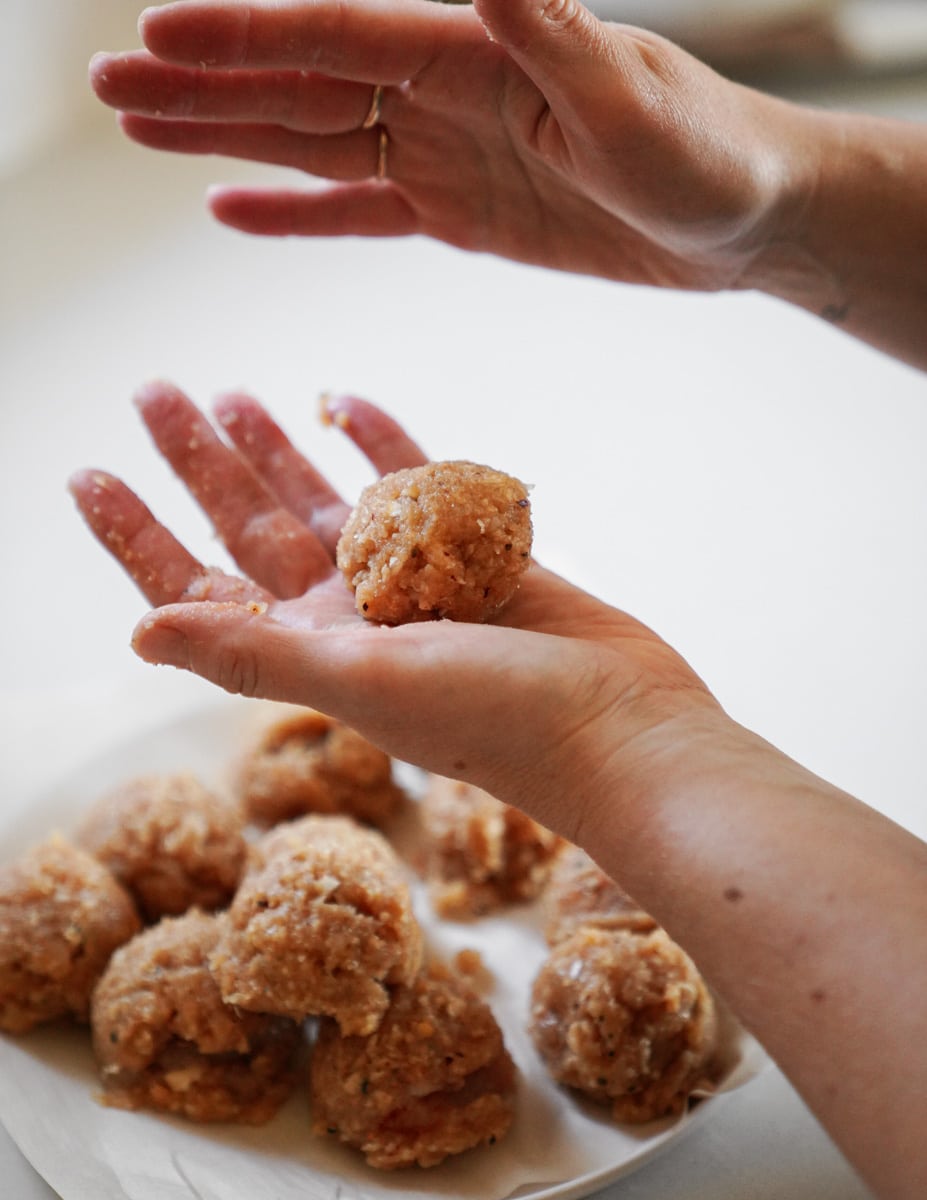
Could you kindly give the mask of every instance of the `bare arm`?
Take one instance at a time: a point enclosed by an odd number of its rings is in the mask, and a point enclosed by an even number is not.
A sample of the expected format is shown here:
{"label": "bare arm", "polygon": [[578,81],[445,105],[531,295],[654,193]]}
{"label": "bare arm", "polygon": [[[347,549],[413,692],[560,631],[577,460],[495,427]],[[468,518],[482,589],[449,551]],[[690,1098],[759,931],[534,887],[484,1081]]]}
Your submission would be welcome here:
{"label": "bare arm", "polygon": [[927,1016],[923,992],[927,946],[927,846],[864,805],[815,776],[748,731],[715,714],[705,714],[674,736],[647,736],[615,774],[603,781],[610,798],[601,802],[621,834],[608,840],[601,826],[590,833],[605,850],[605,867],[657,908],[664,923],[687,948],[780,1065],[878,1196],[906,1198],[922,1195],[927,1181],[927,1165],[917,1098],[927,1082],[927,1055],[917,1049]]}
{"label": "bare arm", "polygon": [[[331,558],[346,508],[336,493],[253,400],[240,396],[223,400],[218,413],[231,448],[176,388],[156,384],[144,390],[140,408],[159,448],[205,508],[250,580],[210,573],[188,554],[128,489],[102,472],[81,472],[71,486],[86,521],[156,607],[136,628],[134,647],[144,659],[193,671],[229,690],[312,705],[346,720],[388,751],[431,770],[475,782],[588,849],[688,950],[745,1023],[769,1049],[849,1157],[881,1196],[919,1200],[927,1187],[922,1101],[927,1085],[923,1036],[927,987],[927,846],[880,815],[814,776],[729,718],[682,658],[646,626],[534,565],[498,622],[482,626],[440,621],[384,630],[361,620]],[[344,398],[334,403],[342,426],[381,472],[422,460],[421,453],[394,423],[369,405]]]}

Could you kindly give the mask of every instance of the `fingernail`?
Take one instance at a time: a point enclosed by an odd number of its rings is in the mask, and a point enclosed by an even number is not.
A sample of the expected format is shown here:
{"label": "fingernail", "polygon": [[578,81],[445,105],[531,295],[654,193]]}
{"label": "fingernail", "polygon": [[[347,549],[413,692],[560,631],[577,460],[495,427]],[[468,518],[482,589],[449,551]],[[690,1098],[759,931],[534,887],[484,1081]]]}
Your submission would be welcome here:
{"label": "fingernail", "polygon": [[249,399],[248,395],[242,391],[227,391],[219,392],[214,398],[212,404],[212,410],[217,420],[222,426],[227,427],[236,423],[242,419],[242,407],[248,405]]}
{"label": "fingernail", "polygon": [[334,395],[328,392],[324,392],[319,397],[319,418],[322,424],[327,427],[334,425],[343,430],[348,430],[350,423],[350,415],[343,406],[346,397]]}
{"label": "fingernail", "polygon": [[175,392],[174,386],[164,379],[152,378],[138,386],[132,396],[132,403],[139,411],[143,411],[148,405],[158,402],[168,393]]}
{"label": "fingernail", "polygon": [[132,648],[138,656],[148,663],[190,669],[189,645],[186,635],[181,631],[160,621],[157,614],[151,614],[138,624],[132,638]]}

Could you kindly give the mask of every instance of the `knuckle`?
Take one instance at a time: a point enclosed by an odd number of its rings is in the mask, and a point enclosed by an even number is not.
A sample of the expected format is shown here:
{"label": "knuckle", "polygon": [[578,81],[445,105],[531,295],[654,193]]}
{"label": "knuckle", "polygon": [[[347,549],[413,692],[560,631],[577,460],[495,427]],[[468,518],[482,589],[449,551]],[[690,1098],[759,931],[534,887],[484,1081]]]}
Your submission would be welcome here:
{"label": "knuckle", "polygon": [[259,694],[260,668],[254,655],[242,652],[237,648],[228,648],[219,654],[216,664],[214,679],[215,683],[228,693],[253,698]]}
{"label": "knuckle", "polygon": [[586,16],[585,9],[575,0],[547,0],[541,10],[542,21],[548,26],[555,29],[564,31],[578,27],[582,24]]}

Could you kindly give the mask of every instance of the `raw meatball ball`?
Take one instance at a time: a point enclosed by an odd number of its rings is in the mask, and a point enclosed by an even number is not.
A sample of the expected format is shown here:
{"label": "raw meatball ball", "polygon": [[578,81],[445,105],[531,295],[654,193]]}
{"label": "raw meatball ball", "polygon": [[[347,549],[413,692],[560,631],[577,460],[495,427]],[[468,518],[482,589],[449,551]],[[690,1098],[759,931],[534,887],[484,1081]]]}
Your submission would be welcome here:
{"label": "raw meatball ball", "polygon": [[205,788],[191,773],[143,777],[129,782],[103,798],[90,810],[77,832],[76,840],[109,868],[135,898],[145,919],[155,921],[162,915],[178,915],[194,905],[209,910],[226,906],[238,884],[247,852],[240,817],[234,809]]}
{"label": "raw meatball ball", "polygon": [[259,1124],[269,1120],[293,1089],[295,1056],[303,1038],[299,1026],[285,1018],[240,1012],[223,1002],[206,962],[217,939],[219,917],[192,909],[181,917],[167,918],[140,934],[115,954],[94,993],[92,1008],[93,1043],[106,1089],[104,1099],[112,1106],[132,1109],[147,1108],[178,1114],[199,1122],[226,1121]]}
{"label": "raw meatball ball", "polygon": [[333,1015],[345,1033],[369,1034],[377,1027],[389,1003],[387,985],[411,982],[421,965],[422,935],[412,911],[411,897],[400,862],[383,836],[346,818],[311,816],[272,829],[253,849],[253,859],[232,904],[211,964],[225,1001],[252,1011],[273,1012],[299,1019],[308,1015]]}
{"label": "raw meatball ball", "polygon": [[693,1089],[711,1083],[718,1022],[714,1002],[692,961],[661,929],[645,934],[585,927],[556,944],[533,985],[530,1031],[534,1044],[554,1079],[610,1107],[616,1121],[642,1122],[682,1110]]}
{"label": "raw meatball ball", "polygon": [[337,548],[337,564],[355,594],[357,610],[368,619],[392,625],[441,617],[464,621],[484,621],[499,611],[512,597],[529,562],[532,531],[527,487],[516,479],[487,467],[465,462],[445,462],[396,471],[365,489],[343,530]]}
{"label": "raw meatball ball", "polygon": [[83,1022],[88,1019],[91,992],[114,950],[136,933],[141,923],[132,900],[110,873],[88,853],[55,836],[31,850],[18,861],[0,868],[0,1029],[19,1034],[59,1017],[72,1016]]}
{"label": "raw meatball ball", "polygon": [[571,935],[584,926],[591,926],[602,929],[628,929],[644,933],[657,928],[657,923],[579,847],[566,843],[554,859],[543,897],[546,939],[552,945]]}
{"label": "raw meatball ball", "polygon": [[385,824],[398,807],[404,793],[393,781],[391,759],[351,728],[319,712],[310,709],[270,726],[242,763],[238,786],[246,816],[257,824],[269,825],[311,813],[346,815],[379,827]]}
{"label": "raw meatball ball", "polygon": [[434,775],[421,802],[422,825],[425,837],[426,872],[431,898],[437,912],[444,917],[462,919],[490,913],[508,904],[535,899],[546,881],[551,860],[561,840],[517,809],[500,802],[480,788]]}
{"label": "raw meatball ball", "polygon": [[377,1031],[366,1037],[342,1036],[332,1020],[322,1021],[310,1068],[310,1094],[315,1132],[329,1134],[360,1150],[371,1165],[383,1169],[435,1165],[449,1155],[500,1139],[508,1130],[514,1113],[515,1069],[491,1010],[458,978],[438,967],[424,970],[412,985],[396,988],[392,1003]]}

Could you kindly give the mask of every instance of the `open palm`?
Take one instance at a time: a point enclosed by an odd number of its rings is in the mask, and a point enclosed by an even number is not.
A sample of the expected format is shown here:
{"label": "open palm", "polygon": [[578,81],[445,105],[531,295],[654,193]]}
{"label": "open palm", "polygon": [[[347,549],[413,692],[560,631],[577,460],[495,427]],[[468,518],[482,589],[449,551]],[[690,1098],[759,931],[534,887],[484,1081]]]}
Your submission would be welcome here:
{"label": "open palm", "polygon": [[[85,521],[155,607],[136,629],[134,647],[144,659],[190,669],[229,691],[315,706],[347,721],[394,755],[444,774],[460,776],[525,803],[566,756],[581,761],[585,745],[615,750],[695,707],[714,704],[698,678],[676,653],[641,623],[532,563],[516,596],[493,623],[479,625],[439,620],[386,629],[358,617],[351,592],[334,564],[334,547],[349,507],[319,471],[296,449],[258,402],[244,395],[224,396],[215,409],[225,440],[186,396],[168,383],[149,384],[138,396],[139,408],[156,444],[210,518],[244,575],[235,576],[202,566],[123,483],[100,470],[81,470],[70,482]],[[381,473],[424,462],[423,454],[394,421],[367,402],[345,397],[329,401],[330,413]]]}

